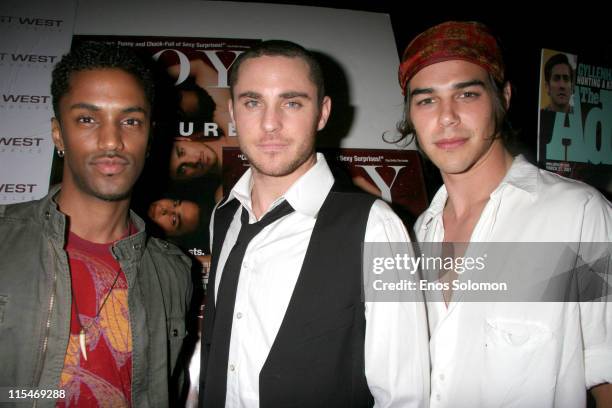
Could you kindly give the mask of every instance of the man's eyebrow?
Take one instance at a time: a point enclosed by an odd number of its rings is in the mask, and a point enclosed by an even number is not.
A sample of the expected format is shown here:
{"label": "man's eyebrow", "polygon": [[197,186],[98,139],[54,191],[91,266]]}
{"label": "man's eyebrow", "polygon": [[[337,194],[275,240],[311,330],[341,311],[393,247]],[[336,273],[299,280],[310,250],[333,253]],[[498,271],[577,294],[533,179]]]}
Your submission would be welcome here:
{"label": "man's eyebrow", "polygon": [[284,99],[300,98],[311,99],[311,98],[307,93],[295,91],[289,91],[291,92],[286,92],[281,94],[280,97]]}
{"label": "man's eyebrow", "polygon": [[410,97],[413,97],[417,95],[426,94],[431,94],[434,92],[433,88],[416,88],[410,91]]}
{"label": "man's eyebrow", "polygon": [[[452,89],[461,89],[474,86],[486,87],[483,81],[478,79],[468,80],[470,81],[459,82],[452,85]],[[410,92],[410,97],[423,94],[430,94],[434,93],[434,88],[416,88]]]}
{"label": "man's eyebrow", "polygon": [[[71,106],[70,109],[83,109],[93,111],[100,111],[101,109],[99,106],[87,103],[80,102],[82,103],[76,103]],[[148,111],[142,107],[138,106],[132,106],[126,108],[122,110],[122,113],[132,113],[137,112],[145,114],[143,115],[148,115]]]}
{"label": "man's eyebrow", "polygon": [[473,80],[462,82],[457,83],[453,85],[454,90],[455,89],[461,89],[473,86],[479,86],[484,88],[485,86],[484,82],[481,80],[476,79],[474,80]]}
{"label": "man's eyebrow", "polygon": [[138,106],[132,106],[134,107],[129,107],[122,110],[122,113],[143,113],[144,115],[148,115],[148,111],[142,107]]}
{"label": "man's eyebrow", "polygon": [[97,111],[101,110],[101,108],[95,105],[81,102],[82,103],[76,103],[70,106],[70,109],[84,109],[93,111]]}
{"label": "man's eyebrow", "polygon": [[246,98],[259,99],[261,98],[261,94],[251,91],[247,91],[238,95],[238,98]]}

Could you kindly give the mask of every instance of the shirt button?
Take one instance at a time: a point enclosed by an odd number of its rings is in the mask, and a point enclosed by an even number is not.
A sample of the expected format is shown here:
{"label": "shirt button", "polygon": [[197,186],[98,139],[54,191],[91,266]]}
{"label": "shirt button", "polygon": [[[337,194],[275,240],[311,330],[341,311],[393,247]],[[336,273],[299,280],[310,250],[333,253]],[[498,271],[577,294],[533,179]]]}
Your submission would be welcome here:
{"label": "shirt button", "polygon": [[440,394],[436,394],[436,400],[439,401],[441,400],[441,398]]}
{"label": "shirt button", "polygon": [[229,367],[230,371],[233,371],[231,372],[235,371],[235,366],[232,364],[230,364]]}
{"label": "shirt button", "polygon": [[241,319],[243,315],[242,314],[241,312],[238,312],[236,316],[238,318],[236,319]]}
{"label": "shirt button", "polygon": [[445,377],[444,374],[440,374],[439,377],[440,380],[443,381],[444,381]]}

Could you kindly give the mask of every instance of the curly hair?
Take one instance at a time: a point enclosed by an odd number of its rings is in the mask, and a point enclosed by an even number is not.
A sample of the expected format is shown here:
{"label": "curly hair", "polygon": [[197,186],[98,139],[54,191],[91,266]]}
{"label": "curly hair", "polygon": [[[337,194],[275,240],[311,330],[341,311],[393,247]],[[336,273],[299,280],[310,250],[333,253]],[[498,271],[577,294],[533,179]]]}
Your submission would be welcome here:
{"label": "curly hair", "polygon": [[51,87],[52,101],[55,117],[60,118],[59,105],[61,98],[69,92],[71,76],[75,73],[83,71],[99,69],[120,69],[132,75],[141,85],[149,105],[153,106],[154,94],[154,83],[153,74],[144,60],[129,49],[105,43],[95,42],[82,42],[72,47],[71,51],[63,56],[61,60],[56,64],[52,72],[52,80]]}

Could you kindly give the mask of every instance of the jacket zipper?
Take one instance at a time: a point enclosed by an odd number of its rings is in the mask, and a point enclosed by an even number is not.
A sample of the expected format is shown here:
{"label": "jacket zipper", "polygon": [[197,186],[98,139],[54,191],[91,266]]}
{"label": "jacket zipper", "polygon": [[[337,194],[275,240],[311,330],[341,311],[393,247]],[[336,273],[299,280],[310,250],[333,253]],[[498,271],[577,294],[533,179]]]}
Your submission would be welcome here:
{"label": "jacket zipper", "polygon": [[[34,385],[38,386],[41,377],[47,350],[48,341],[53,307],[54,305],[55,294],[56,290],[57,272],[56,268],[54,268],[53,283],[49,301],[48,314],[47,320],[45,328],[45,334],[41,349],[40,357],[39,362],[38,371],[35,376]],[[37,400],[34,400],[33,404],[33,408],[36,408],[37,404]]]}

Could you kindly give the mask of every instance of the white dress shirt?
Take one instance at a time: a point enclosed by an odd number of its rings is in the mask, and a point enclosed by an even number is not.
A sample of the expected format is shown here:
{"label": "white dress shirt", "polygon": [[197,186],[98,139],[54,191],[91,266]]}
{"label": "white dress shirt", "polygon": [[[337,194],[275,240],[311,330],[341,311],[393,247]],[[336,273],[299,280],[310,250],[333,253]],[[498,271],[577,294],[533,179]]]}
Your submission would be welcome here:
{"label": "white dress shirt", "polygon": [[[586,390],[594,385],[612,381],[612,309],[609,302],[575,303],[534,303],[504,302],[475,303],[450,301],[448,308],[444,302],[428,302],[428,316],[431,335],[430,344],[432,366],[430,403],[432,407],[586,407]],[[470,242],[612,242],[612,206],[596,190],[584,184],[539,169],[518,155],[504,179],[491,195],[473,232]],[[443,211],[448,196],[444,185],[436,194],[430,206],[417,220],[415,231],[419,242],[440,242],[444,239]]]}
{"label": "white dress shirt", "polygon": [[[298,278],[318,213],[335,180],[322,154],[317,154],[317,163],[290,187],[286,193],[272,204],[271,209],[284,200],[288,201],[296,211],[266,227],[250,242],[244,257],[237,290],[228,362],[226,407],[259,407],[259,376],[280,327]],[[427,407],[429,391],[429,360],[427,338],[427,326],[424,304],[419,302],[399,303],[365,303],[366,326],[365,341],[365,368],[368,385],[378,407]],[[384,202],[377,200],[370,211],[365,237],[368,242],[408,242],[409,237],[401,221]],[[239,207],[227,232],[219,258],[214,291],[217,292],[227,257],[237,238],[241,224]],[[230,193],[230,197],[236,198],[249,213],[250,223],[256,222],[251,203],[252,176],[250,168],[236,184]],[[211,238],[213,226],[211,221]]]}

